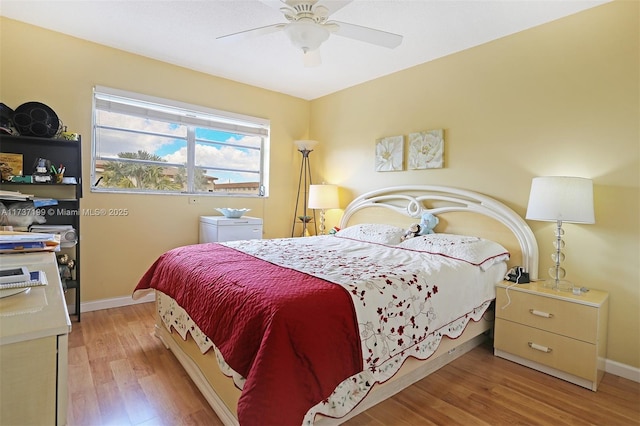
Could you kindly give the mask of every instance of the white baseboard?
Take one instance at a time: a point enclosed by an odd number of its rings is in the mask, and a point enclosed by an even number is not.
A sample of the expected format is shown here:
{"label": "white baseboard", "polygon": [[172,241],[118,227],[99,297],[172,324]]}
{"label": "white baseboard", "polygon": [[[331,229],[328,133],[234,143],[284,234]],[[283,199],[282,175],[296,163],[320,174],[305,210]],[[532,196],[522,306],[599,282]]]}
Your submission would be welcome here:
{"label": "white baseboard", "polygon": [[[127,306],[135,304],[152,302],[155,300],[155,296],[154,292],[152,292],[136,300],[135,301],[131,296],[98,300],[89,302],[81,302],[81,313],[112,308]],[[68,305],[69,312],[72,313],[74,309],[74,305]]]}
{"label": "white baseboard", "polygon": [[640,383],[640,369],[635,367],[634,367],[614,361],[610,360],[605,360],[605,371],[608,373],[628,379]]}
{"label": "white baseboard", "polygon": [[[134,300],[131,296],[125,297],[113,298],[81,303],[81,312],[87,312],[131,305],[135,304],[152,302],[155,300],[155,296],[154,292],[152,292],[136,300]],[[640,369],[638,368],[610,360],[605,360],[605,370],[607,373],[622,377],[640,383]],[[74,306],[68,306],[69,312],[73,312]]]}

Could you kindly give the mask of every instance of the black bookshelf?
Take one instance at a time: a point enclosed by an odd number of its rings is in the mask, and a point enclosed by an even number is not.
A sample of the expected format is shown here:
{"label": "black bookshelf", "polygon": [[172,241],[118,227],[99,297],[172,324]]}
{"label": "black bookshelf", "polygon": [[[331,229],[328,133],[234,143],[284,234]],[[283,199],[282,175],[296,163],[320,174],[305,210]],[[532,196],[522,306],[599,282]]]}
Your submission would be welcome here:
{"label": "black bookshelf", "polygon": [[[52,182],[18,183],[2,179],[0,183],[0,189],[6,191],[18,191],[25,194],[32,194],[36,197],[43,198],[52,198],[57,200],[57,205],[39,207],[39,211],[44,213],[44,217],[46,221],[43,225],[72,225],[76,232],[79,239],[73,248],[62,248],[59,254],[66,253],[75,261],[71,279],[65,281],[67,291],[75,291],[75,308],[71,315],[75,315],[80,322],[81,261],[80,263],[80,222],[81,210],[80,203],[82,196],[82,165],[81,136],[76,142],[63,139],[4,135],[0,136],[0,154],[22,154],[22,175],[27,176],[32,175],[38,158],[48,159],[57,170],[61,164],[65,169],[64,176],[66,181],[58,183],[52,177]],[[0,199],[6,207],[16,200],[4,200]]]}

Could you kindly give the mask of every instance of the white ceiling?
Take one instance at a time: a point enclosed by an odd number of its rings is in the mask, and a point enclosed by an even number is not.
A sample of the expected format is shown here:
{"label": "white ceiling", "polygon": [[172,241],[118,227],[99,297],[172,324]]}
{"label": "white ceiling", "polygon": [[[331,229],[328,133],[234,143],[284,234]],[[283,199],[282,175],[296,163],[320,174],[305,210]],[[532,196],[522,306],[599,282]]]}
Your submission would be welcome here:
{"label": "white ceiling", "polygon": [[334,13],[330,19],[356,24],[403,35],[403,43],[393,50],[334,35],[321,46],[322,65],[305,69],[300,51],[295,49],[282,31],[237,42],[223,42],[215,37],[254,28],[287,21],[278,9],[256,0],[2,0],[0,12],[3,16],[119,49],[195,70],[306,99],[313,99],[404,69],[563,17],[604,3],[608,0],[366,0],[356,0]]}

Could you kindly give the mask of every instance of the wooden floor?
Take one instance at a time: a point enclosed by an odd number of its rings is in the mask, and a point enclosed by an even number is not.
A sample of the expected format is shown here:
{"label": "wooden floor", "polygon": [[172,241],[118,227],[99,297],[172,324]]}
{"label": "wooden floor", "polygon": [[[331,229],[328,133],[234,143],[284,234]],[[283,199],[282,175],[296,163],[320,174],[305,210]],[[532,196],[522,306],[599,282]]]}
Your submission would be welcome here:
{"label": "wooden floor", "polygon": [[[349,426],[435,425],[640,425],[640,384],[607,374],[596,393],[494,356],[489,345],[477,348],[390,399],[347,422]],[[69,401],[68,426],[134,425],[221,425],[219,420],[174,357],[153,334],[153,304],[148,303],[126,307],[83,313],[81,323],[74,323],[69,342]]]}

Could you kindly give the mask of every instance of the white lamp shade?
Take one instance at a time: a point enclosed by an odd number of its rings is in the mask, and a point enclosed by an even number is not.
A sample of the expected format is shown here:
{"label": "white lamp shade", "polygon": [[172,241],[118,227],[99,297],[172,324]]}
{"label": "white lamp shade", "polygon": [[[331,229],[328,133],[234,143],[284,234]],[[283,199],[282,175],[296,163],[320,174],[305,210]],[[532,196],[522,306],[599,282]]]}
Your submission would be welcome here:
{"label": "white lamp shade", "polygon": [[576,177],[553,176],[551,177],[538,177],[533,179],[526,216],[527,219],[543,221],[559,221],[573,223],[595,224],[593,196],[593,184],[591,179]]}
{"label": "white lamp shade", "polygon": [[295,140],[294,143],[299,151],[312,151],[314,148],[318,143],[318,141],[312,140]]}
{"label": "white lamp shade", "polygon": [[310,185],[309,190],[308,207],[312,209],[331,209],[339,207],[338,187],[336,185],[324,184],[319,185]]}

